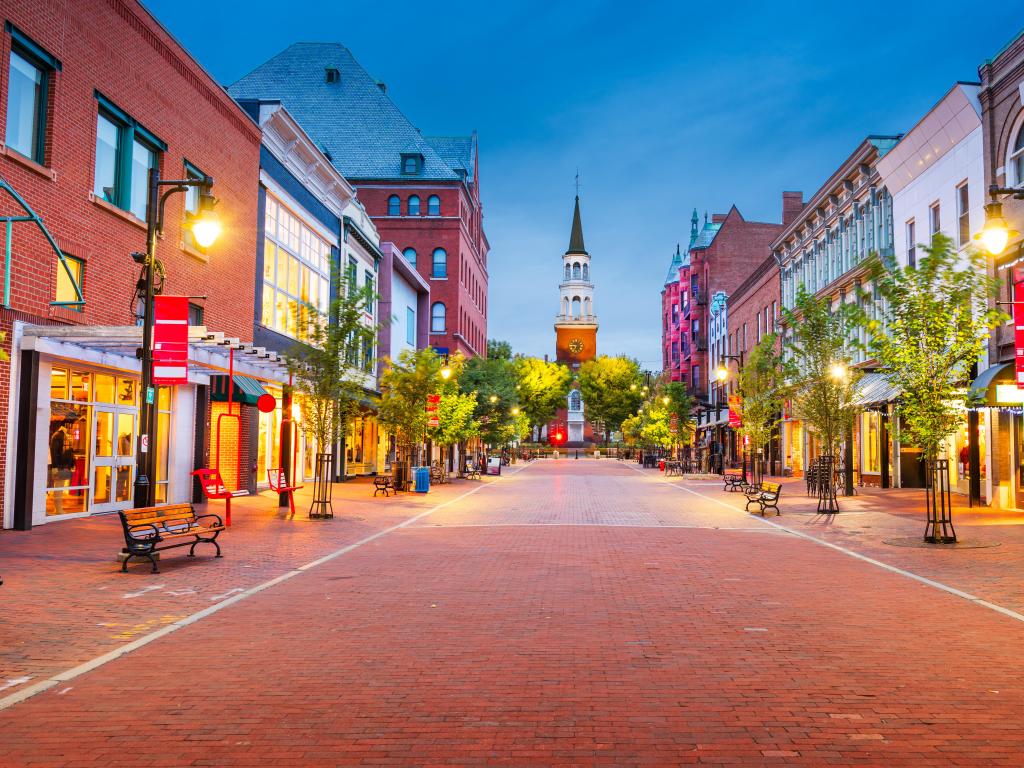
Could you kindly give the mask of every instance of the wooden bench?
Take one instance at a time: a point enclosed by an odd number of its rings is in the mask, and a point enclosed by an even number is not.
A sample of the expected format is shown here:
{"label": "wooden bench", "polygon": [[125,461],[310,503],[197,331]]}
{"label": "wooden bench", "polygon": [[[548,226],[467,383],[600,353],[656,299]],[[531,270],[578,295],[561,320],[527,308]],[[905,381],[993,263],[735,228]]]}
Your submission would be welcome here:
{"label": "wooden bench", "polygon": [[204,492],[208,500],[225,500],[225,513],[224,522],[226,526],[231,526],[231,514],[230,503],[233,498],[248,496],[248,490],[237,490],[233,491],[227,488],[222,479],[218,469],[200,469],[192,472],[193,476],[198,477]]}
{"label": "wooden bench", "polygon": [[781,514],[778,506],[778,502],[781,491],[781,484],[768,482],[764,482],[758,485],[753,485],[749,487],[746,493],[747,498],[746,509],[750,511],[750,504],[757,504],[759,508],[759,512],[763,517],[767,509],[774,509],[777,516]]}
{"label": "wooden bench", "polygon": [[443,484],[449,481],[448,480],[447,471],[440,465],[436,462],[431,464],[430,473],[430,479],[432,484]]}
{"label": "wooden bench", "polygon": [[467,462],[466,465],[464,475],[465,479],[474,479],[481,480],[481,471],[479,467],[471,462]]}
{"label": "wooden bench", "polygon": [[279,494],[287,494],[291,516],[295,516],[294,492],[304,487],[300,485],[288,485],[286,475],[283,468],[267,469],[268,481],[272,492]]}
{"label": "wooden bench", "polygon": [[393,493],[397,494],[398,490],[395,486],[392,475],[379,475],[373,478],[373,484],[375,488],[373,496],[375,497],[382,491],[386,497]]}
{"label": "wooden bench", "polygon": [[733,491],[742,490],[746,483],[744,479],[742,470],[738,469],[726,469],[723,474],[723,481],[724,483],[723,490],[728,491]]}
{"label": "wooden bench", "polygon": [[[122,572],[126,572],[128,563],[132,557],[148,558],[152,565],[152,573],[158,573],[157,561],[152,556],[154,552],[184,546],[190,546],[189,557],[194,557],[195,546],[200,543],[212,543],[216,548],[216,557],[222,557],[221,550],[215,538],[226,528],[218,514],[197,515],[190,504],[171,504],[167,505],[126,510],[118,513],[122,524],[125,542]],[[199,524],[202,519],[210,519],[211,523]]]}

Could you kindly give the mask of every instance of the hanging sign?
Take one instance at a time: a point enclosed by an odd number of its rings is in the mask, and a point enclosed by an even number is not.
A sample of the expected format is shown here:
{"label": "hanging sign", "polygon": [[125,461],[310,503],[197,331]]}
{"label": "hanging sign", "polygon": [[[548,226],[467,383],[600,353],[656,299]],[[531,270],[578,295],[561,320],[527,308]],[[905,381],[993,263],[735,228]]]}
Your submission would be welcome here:
{"label": "hanging sign", "polygon": [[728,397],[728,425],[733,428],[742,426],[742,399],[740,395],[731,393]]}
{"label": "hanging sign", "polygon": [[176,296],[155,296],[154,301],[154,319],[152,353],[153,357],[153,383],[158,386],[186,384],[188,372],[188,298]]}
{"label": "hanging sign", "polygon": [[670,424],[669,428],[670,434],[674,435],[678,435],[678,414],[672,413],[670,419]]}
{"label": "hanging sign", "polygon": [[1013,305],[1013,313],[1015,348],[1015,366],[1016,380],[1018,389],[1024,389],[1024,282],[1021,270],[1015,270],[1014,276]]}
{"label": "hanging sign", "polygon": [[428,427],[435,428],[439,426],[438,411],[441,396],[436,394],[427,395],[427,401],[426,410],[428,418]]}

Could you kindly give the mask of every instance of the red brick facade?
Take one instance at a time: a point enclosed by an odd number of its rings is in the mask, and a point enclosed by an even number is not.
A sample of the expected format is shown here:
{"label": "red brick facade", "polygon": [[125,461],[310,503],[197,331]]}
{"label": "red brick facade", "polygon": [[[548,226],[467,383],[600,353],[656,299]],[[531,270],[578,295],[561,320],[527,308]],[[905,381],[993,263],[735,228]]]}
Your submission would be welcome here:
{"label": "red brick facade", "polygon": [[[40,216],[64,252],[85,262],[83,288],[86,304],[81,312],[48,306],[55,296],[58,261],[42,237],[27,224],[15,225],[11,309],[0,309],[0,328],[9,332],[16,318],[27,322],[124,326],[134,324],[132,301],[139,270],[129,254],[146,249],[145,222],[93,196],[99,93],[168,146],[158,159],[162,178],[182,178],[186,161],[212,176],[224,233],[206,256],[184,249],[182,237],[184,195],[171,195],[166,206],[165,232],[158,245],[158,256],[166,270],[165,294],[208,296],[202,304],[206,326],[246,340],[252,338],[260,135],[258,128],[139,3],[128,0],[81,0],[74,3],[43,3],[30,0],[10,0],[3,7],[4,19],[62,64],[50,77],[44,163],[39,166],[6,147],[0,148],[0,172]],[[6,31],[0,39],[0,123],[6,122],[12,35]],[[6,362],[0,368],[0,423],[8,424],[10,373]],[[9,215],[17,210],[4,198],[0,211]],[[0,487],[2,487],[5,455],[0,459]],[[3,346],[10,353],[10,335]]]}
{"label": "red brick facade", "polygon": [[[451,352],[460,351],[467,356],[486,356],[487,336],[488,282],[487,258],[489,246],[483,231],[479,183],[428,181],[361,182],[357,179],[349,179],[357,189],[359,198],[372,218],[383,241],[391,241],[403,252],[410,247],[416,250],[416,270],[429,283],[431,311],[437,302],[445,305],[445,326],[443,332],[435,332],[431,323],[430,346],[446,348]],[[447,255],[447,277],[435,277],[433,271],[433,253],[442,247]],[[408,199],[412,194],[420,198],[420,215],[408,216]],[[440,215],[429,215],[428,200],[432,194],[440,198]],[[389,198],[399,197],[400,216],[389,215]],[[478,168],[472,176],[478,180]]]}

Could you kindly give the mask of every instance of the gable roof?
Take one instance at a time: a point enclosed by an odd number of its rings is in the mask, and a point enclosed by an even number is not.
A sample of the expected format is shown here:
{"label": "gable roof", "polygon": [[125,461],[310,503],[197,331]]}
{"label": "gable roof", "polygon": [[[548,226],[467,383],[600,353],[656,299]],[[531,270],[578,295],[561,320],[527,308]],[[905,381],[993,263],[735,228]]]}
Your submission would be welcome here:
{"label": "gable roof", "polygon": [[[304,42],[293,44],[226,89],[238,101],[253,99],[278,99],[329,157],[336,168],[349,179],[380,179],[461,180],[458,169],[468,164],[467,176],[471,175],[472,165],[466,157],[473,144],[473,138],[425,138],[389,98],[384,89],[355,59],[346,47],[338,43],[318,43]],[[422,172],[414,176],[402,176],[401,153],[417,153],[423,156]],[[337,82],[328,83],[325,74],[328,69],[337,69],[340,75]]]}
{"label": "gable roof", "polygon": [[677,249],[672,258],[666,279],[664,284],[665,286],[679,282],[679,270],[682,266],[683,263],[679,245],[677,243]]}

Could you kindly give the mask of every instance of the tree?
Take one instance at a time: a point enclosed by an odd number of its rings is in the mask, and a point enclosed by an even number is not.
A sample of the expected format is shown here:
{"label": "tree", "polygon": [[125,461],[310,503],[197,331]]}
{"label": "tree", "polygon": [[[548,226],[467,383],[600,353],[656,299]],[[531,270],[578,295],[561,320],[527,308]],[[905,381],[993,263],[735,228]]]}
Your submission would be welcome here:
{"label": "tree", "polygon": [[672,415],[676,417],[676,431],[674,443],[686,446],[692,444],[695,431],[692,412],[695,402],[686,385],[681,382],[668,381],[658,386],[658,391],[661,397],[668,397],[669,401],[666,407],[670,421],[670,428]]}
{"label": "tree", "polygon": [[561,364],[531,357],[521,357],[514,360],[514,370],[521,411],[527,418],[530,425],[541,426],[548,423],[554,416],[557,410],[565,406],[572,379],[572,375],[569,369]]}
{"label": "tree", "polygon": [[345,276],[337,276],[338,291],[325,315],[310,305],[304,305],[297,320],[303,341],[294,345],[285,356],[292,376],[307,435],[316,442],[318,454],[316,466],[314,505],[330,503],[330,477],[324,477],[323,472],[330,472],[330,463],[319,460],[322,455],[331,456],[331,449],[345,432],[356,409],[365,372],[357,370],[351,362],[363,359],[363,352],[372,347],[378,327],[364,321],[377,297],[368,286],[357,290],[348,290]]}
{"label": "tree", "polygon": [[578,376],[578,382],[589,420],[603,422],[606,445],[611,432],[619,428],[624,420],[636,411],[642,401],[642,394],[639,387],[641,379],[639,367],[636,361],[626,357],[599,356],[582,364]]}
{"label": "tree", "polygon": [[[879,259],[872,264],[871,279],[877,294],[859,318],[869,333],[869,348],[900,393],[896,408],[902,419],[904,440],[919,446],[926,461],[932,469],[946,439],[962,426],[966,409],[971,369],[986,349],[991,330],[1009,318],[1003,312],[988,306],[988,300],[998,292],[998,283],[987,275],[986,262],[979,253],[958,254],[951,239],[942,233],[934,235],[930,245],[920,247],[923,254],[916,267],[904,267]],[[937,502],[933,494],[928,503]]]}
{"label": "tree", "polygon": [[[746,439],[755,461],[759,459],[775,428],[780,421],[786,391],[784,362],[778,350],[778,336],[770,333],[754,346],[739,373],[739,392],[742,404],[742,424],[737,430],[738,434]],[[755,479],[761,476],[756,464],[754,470]]]}
{"label": "tree", "polygon": [[474,418],[477,402],[476,393],[460,393],[458,382],[464,369],[465,362],[462,354],[457,352],[449,357],[448,363],[451,373],[448,379],[440,378],[434,393],[441,395],[436,414],[438,422],[437,427],[428,428],[428,436],[442,448],[442,465],[446,459],[446,453],[452,445],[461,445],[479,433],[479,425]]}
{"label": "tree", "polygon": [[786,365],[787,376],[792,386],[795,412],[812,426],[821,441],[824,454],[835,456],[843,439],[852,428],[855,411],[851,406],[859,371],[848,368],[850,349],[853,345],[853,332],[857,326],[854,307],[844,302],[833,312],[830,297],[817,298],[800,285],[793,309],[783,309],[783,321],[792,331],[792,337],[787,340],[790,357]]}
{"label": "tree", "polygon": [[480,435],[485,442],[493,447],[503,445],[507,440],[507,428],[516,415],[512,412],[519,407],[513,363],[509,359],[475,357],[467,361],[457,383],[464,394],[476,393],[477,403],[474,417],[479,424]]}
{"label": "tree", "polygon": [[426,439],[428,422],[426,408],[428,395],[438,393],[442,361],[432,348],[415,351],[407,350],[401,353],[397,361],[391,361],[381,376],[378,420],[395,438],[400,456],[406,466],[411,465],[413,451]]}
{"label": "tree", "polygon": [[511,360],[513,356],[512,346],[509,342],[491,339],[487,343],[487,357],[492,359]]}

